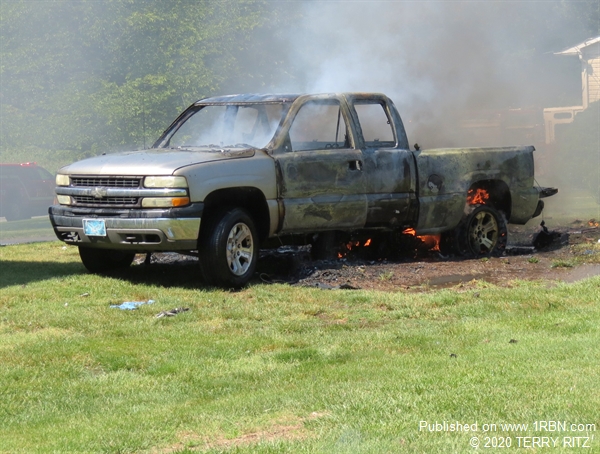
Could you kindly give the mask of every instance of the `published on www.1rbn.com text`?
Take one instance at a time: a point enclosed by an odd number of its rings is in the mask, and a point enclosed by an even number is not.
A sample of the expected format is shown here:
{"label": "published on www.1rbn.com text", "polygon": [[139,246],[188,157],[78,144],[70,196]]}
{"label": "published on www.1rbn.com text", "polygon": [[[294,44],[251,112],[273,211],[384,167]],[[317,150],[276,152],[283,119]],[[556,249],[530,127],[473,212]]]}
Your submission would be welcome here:
{"label": "published on www.1rbn.com text", "polygon": [[464,434],[470,436],[465,438],[468,447],[475,449],[519,448],[526,449],[554,448],[567,449],[571,448],[584,449],[599,449],[600,445],[595,437],[597,428],[595,423],[588,423],[552,420],[538,420],[531,422],[508,423],[502,422],[486,422],[434,421],[420,420],[418,427],[419,432],[423,434]]}

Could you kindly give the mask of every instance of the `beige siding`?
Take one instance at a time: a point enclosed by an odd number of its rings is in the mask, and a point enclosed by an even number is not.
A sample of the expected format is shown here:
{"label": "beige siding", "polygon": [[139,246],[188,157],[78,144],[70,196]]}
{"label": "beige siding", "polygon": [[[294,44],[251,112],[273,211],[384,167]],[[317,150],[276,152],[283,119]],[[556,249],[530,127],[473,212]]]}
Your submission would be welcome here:
{"label": "beige siding", "polygon": [[587,81],[583,80],[585,84],[587,82],[588,103],[600,100],[600,41],[582,49],[582,55],[587,63]]}
{"label": "beige siding", "polygon": [[600,100],[600,58],[596,58],[588,61],[588,90],[589,102],[592,102]]}

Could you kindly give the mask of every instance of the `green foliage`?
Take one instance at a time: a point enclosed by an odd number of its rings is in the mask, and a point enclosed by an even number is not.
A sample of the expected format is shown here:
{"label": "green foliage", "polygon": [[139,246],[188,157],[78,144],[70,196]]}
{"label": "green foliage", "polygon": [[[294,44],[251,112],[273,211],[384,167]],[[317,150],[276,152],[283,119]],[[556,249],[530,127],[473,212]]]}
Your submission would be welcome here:
{"label": "green foliage", "polygon": [[200,98],[217,93],[224,84],[232,85],[244,72],[239,61],[254,33],[272,25],[272,9],[265,0],[221,1],[191,1],[177,0],[161,2],[144,0],[111,1],[1,2],[0,7],[1,74],[2,82],[0,143],[3,151],[28,145],[46,149],[70,149],[95,153],[109,149],[138,148],[149,146],[183,108]]}
{"label": "green foliage", "polygon": [[553,261],[551,267],[554,268],[570,268],[574,266],[574,264],[572,261],[561,259]]}

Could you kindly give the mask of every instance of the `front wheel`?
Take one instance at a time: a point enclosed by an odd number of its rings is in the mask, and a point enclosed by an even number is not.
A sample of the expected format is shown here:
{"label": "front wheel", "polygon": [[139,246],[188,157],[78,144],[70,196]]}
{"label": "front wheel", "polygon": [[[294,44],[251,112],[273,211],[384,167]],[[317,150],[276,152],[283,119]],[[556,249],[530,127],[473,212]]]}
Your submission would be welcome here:
{"label": "front wheel", "polygon": [[115,270],[122,269],[129,267],[133,261],[135,256],[135,253],[127,251],[123,251],[103,249],[89,248],[79,246],[79,254],[82,262],[86,269],[93,273],[104,273]]}
{"label": "front wheel", "polygon": [[259,253],[257,232],[253,220],[244,209],[233,208],[215,214],[208,219],[202,229],[199,242],[200,264],[205,281],[211,285],[238,288],[246,284],[252,276],[255,270]]}

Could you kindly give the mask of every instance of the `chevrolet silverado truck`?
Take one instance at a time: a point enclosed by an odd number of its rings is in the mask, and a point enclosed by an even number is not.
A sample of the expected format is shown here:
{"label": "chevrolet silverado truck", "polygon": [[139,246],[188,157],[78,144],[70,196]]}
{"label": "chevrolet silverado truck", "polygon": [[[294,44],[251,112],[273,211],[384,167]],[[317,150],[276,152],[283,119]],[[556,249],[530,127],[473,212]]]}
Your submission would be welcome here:
{"label": "chevrolet silverado truck", "polygon": [[533,147],[472,148],[410,149],[402,120],[392,101],[383,94],[342,93],[338,94],[252,94],[215,97],[199,100],[182,113],[157,140],[151,149],[102,155],[76,162],[60,169],[56,177],[57,204],[48,210],[57,237],[66,243],[78,246],[83,265],[91,272],[104,272],[130,266],[136,253],[171,251],[198,256],[203,280],[212,286],[239,287],[247,283],[255,271],[260,245],[274,239],[282,244],[303,237],[317,251],[334,232],[401,232],[411,229],[418,235],[441,235],[444,244],[460,255],[475,255],[501,253],[506,244],[506,223],[523,224],[543,211],[543,198],[558,190],[534,186]]}

